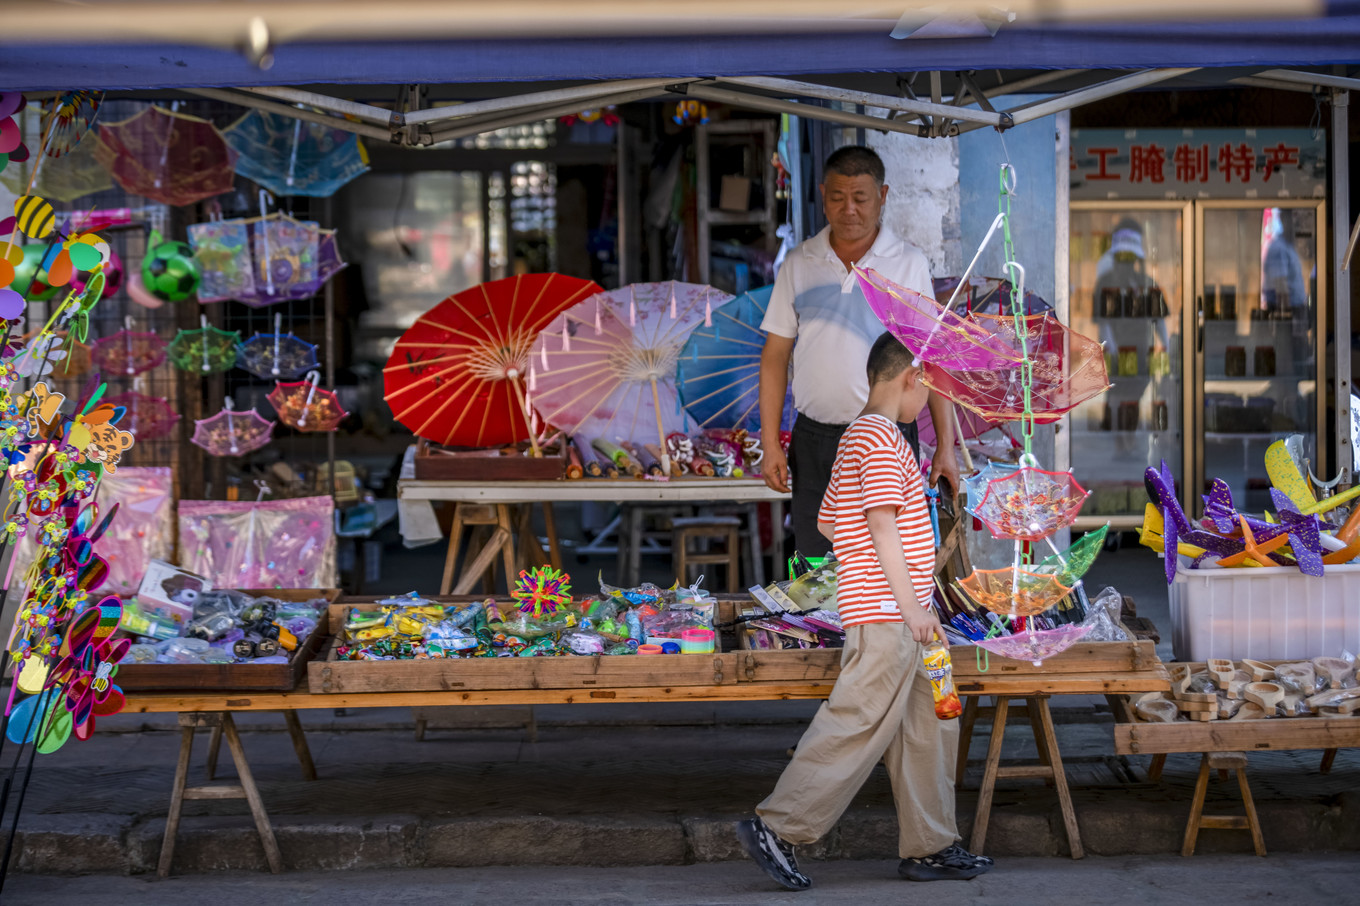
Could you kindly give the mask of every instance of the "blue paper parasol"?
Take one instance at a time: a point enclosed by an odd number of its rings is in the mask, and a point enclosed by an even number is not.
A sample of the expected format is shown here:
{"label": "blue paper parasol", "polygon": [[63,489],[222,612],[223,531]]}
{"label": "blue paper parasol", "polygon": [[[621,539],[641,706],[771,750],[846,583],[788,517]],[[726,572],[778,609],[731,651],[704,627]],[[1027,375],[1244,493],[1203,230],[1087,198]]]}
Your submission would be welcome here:
{"label": "blue paper parasol", "polygon": [[[704,428],[744,428],[754,432],[760,421],[758,393],[760,358],[766,335],[759,329],[774,287],[767,286],[742,294],[712,312],[711,325],[695,328],[677,361],[677,386],[687,411]],[[790,391],[786,396],[780,430],[790,430],[795,414]]]}
{"label": "blue paper parasol", "polygon": [[232,125],[224,134],[227,142],[237,152],[236,171],[277,196],[329,197],[345,184],[368,170],[366,157],[356,135],[320,124],[310,123],[276,114],[253,110]]}

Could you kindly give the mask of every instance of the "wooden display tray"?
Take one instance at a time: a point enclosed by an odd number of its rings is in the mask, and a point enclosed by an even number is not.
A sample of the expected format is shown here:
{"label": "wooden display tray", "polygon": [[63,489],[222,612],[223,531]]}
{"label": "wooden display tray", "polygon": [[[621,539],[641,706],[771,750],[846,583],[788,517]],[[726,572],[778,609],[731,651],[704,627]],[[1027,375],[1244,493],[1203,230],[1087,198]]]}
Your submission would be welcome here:
{"label": "wooden display tray", "polygon": [[[657,686],[719,686],[756,683],[791,683],[833,684],[839,673],[842,649],[739,650],[735,633],[720,633],[714,654],[641,657],[580,656],[575,657],[447,659],[392,661],[349,661],[336,658],[339,634],[350,608],[373,609],[372,599],[344,599],[332,604],[330,622],[336,630],[324,653],[307,666],[308,686],[312,693],[343,693],[557,689]],[[957,645],[953,650],[954,679],[960,693],[978,693],[1001,682],[1039,678],[1055,694],[1069,691],[1068,685],[1090,686],[1095,676],[1111,676],[1108,692],[1122,691],[1130,674],[1147,676],[1147,682],[1133,685],[1151,689],[1169,688],[1166,672],[1150,641],[1079,643],[1036,668],[1032,663],[991,656],[988,671],[978,671],[975,647]],[[718,595],[717,622],[727,622],[751,599],[744,595]],[[445,603],[484,600],[484,596],[442,596],[429,599]]]}
{"label": "wooden display tray", "polygon": [[[287,664],[144,664],[123,663],[119,667],[114,681],[126,692],[157,690],[292,690],[298,684],[308,664],[323,648],[330,635],[328,613],[323,611],[316,627],[305,640],[301,640]],[[306,601],[322,597],[333,603],[341,594],[338,588],[322,589],[243,589],[244,593],[259,597],[267,596],[286,601]]]}
{"label": "wooden display tray", "polygon": [[414,464],[416,480],[449,481],[529,480],[548,480],[561,479],[565,474],[566,458],[564,453],[547,454],[538,458],[518,454],[515,448],[458,450],[445,448],[418,438]]}

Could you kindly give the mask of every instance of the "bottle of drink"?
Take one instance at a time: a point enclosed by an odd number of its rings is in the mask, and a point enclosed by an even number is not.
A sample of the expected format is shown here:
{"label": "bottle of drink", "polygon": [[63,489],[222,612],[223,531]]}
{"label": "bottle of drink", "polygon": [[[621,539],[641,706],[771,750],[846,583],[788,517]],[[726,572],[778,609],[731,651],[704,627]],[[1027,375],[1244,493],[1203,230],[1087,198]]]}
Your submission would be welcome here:
{"label": "bottle of drink", "polygon": [[948,650],[940,641],[934,640],[927,645],[924,652],[924,662],[931,683],[936,715],[941,721],[960,717],[963,709],[952,680],[952,667]]}

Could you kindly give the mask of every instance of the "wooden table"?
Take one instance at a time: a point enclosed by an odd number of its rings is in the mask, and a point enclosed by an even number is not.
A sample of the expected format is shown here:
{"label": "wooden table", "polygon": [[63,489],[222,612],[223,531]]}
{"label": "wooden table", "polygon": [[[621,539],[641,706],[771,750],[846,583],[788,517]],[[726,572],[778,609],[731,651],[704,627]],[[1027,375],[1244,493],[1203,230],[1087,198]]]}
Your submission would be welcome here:
{"label": "wooden table", "polygon": [[[454,502],[456,506],[440,593],[467,594],[499,554],[508,578],[517,574],[520,563],[535,565],[545,561],[561,569],[552,504],[561,502],[676,503],[726,502],[747,506],[748,530],[752,539],[759,539],[759,528],[754,517],[754,504],[765,502],[772,504],[773,548],[777,577],[784,557],[782,532],[783,506],[789,496],[770,490],[761,479],[684,477],[667,480],[585,478],[576,480],[459,482],[402,479],[398,484],[399,499]],[[461,574],[457,569],[463,529],[472,526],[488,526],[492,536],[475,552],[470,548]],[[542,505],[549,545],[546,556],[530,528],[530,507],[535,504]],[[513,506],[523,506],[518,516],[511,511]],[[639,557],[635,544],[628,557]]]}

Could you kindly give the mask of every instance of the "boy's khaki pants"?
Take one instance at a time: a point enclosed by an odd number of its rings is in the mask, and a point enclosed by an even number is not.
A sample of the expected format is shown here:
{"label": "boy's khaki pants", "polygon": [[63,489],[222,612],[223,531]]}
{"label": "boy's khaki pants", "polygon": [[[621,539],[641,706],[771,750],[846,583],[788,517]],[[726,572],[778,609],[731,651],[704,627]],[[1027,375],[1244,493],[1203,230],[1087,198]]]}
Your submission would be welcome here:
{"label": "boy's khaki pants", "polygon": [[958,742],[958,721],[936,718],[929,678],[924,668],[922,647],[903,623],[879,623],[847,628],[840,675],[828,700],[821,706],[770,796],[755,809],[766,825],[785,841],[798,845],[812,844],[832,829],[881,758],[890,776],[899,824],[899,857],[921,857],[938,852],[958,840],[953,775]]}

